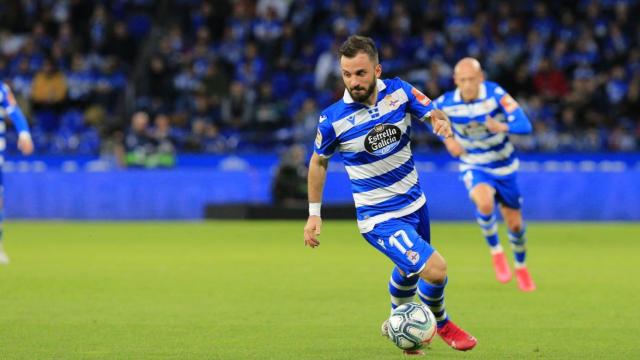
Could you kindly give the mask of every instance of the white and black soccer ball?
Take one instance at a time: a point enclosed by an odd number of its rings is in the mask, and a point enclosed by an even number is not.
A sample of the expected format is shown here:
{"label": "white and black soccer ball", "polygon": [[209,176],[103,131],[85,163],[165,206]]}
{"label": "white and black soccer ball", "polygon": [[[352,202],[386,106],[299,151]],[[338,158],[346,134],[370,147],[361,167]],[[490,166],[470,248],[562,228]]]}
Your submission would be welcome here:
{"label": "white and black soccer ball", "polygon": [[426,305],[413,302],[401,305],[394,309],[388,321],[387,335],[394,343],[398,347],[404,350],[416,350],[431,342],[436,332],[436,320],[434,315]]}

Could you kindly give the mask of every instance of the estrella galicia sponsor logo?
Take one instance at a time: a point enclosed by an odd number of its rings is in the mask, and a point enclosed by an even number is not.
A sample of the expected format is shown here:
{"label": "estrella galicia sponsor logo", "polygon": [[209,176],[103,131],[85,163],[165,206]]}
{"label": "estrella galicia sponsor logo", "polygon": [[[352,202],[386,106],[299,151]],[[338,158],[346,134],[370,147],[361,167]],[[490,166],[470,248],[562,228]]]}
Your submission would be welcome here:
{"label": "estrella galicia sponsor logo", "polygon": [[397,126],[388,124],[376,124],[365,137],[364,147],[368,153],[381,156],[388,153],[400,144],[402,132]]}

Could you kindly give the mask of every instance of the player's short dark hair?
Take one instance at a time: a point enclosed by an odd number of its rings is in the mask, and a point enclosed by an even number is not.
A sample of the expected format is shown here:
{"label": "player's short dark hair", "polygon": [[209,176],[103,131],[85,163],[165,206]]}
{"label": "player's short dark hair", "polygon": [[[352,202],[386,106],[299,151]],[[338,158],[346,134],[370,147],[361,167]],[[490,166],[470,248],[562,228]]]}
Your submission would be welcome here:
{"label": "player's short dark hair", "polygon": [[359,53],[363,53],[367,54],[373,63],[376,64],[378,63],[378,53],[374,41],[369,37],[357,35],[352,35],[342,44],[339,50],[339,54],[348,58],[353,58]]}

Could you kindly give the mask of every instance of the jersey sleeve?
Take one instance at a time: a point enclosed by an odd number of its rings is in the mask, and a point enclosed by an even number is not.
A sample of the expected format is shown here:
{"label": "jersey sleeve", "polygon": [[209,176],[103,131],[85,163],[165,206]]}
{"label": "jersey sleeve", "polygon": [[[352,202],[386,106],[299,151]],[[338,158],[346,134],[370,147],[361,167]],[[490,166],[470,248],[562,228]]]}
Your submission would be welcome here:
{"label": "jersey sleeve", "polygon": [[419,90],[403,80],[399,80],[401,83],[402,88],[407,96],[408,100],[407,105],[407,109],[412,115],[421,120],[424,120],[425,117],[429,115],[432,110],[435,109],[434,105],[430,98],[425,95]]}
{"label": "jersey sleeve", "polygon": [[0,108],[2,108],[6,114],[10,115],[14,111],[16,106],[16,102],[14,97],[9,88],[6,84],[0,82]]}
{"label": "jersey sleeve", "polygon": [[338,144],[338,140],[334,129],[331,123],[327,118],[325,114],[320,115],[316,138],[314,144],[314,152],[320,156],[325,158],[329,158],[333,155]]}
{"label": "jersey sleeve", "polygon": [[499,106],[504,113],[507,120],[507,124],[509,127],[509,133],[518,134],[526,134],[531,133],[532,129],[531,123],[528,117],[513,97],[505,91],[502,87],[498,86],[494,93]]}
{"label": "jersey sleeve", "polygon": [[23,113],[17,104],[14,96],[8,85],[2,83],[0,93],[0,106],[11,120],[13,123],[18,133],[22,133],[24,132],[29,133],[29,128],[27,120]]}

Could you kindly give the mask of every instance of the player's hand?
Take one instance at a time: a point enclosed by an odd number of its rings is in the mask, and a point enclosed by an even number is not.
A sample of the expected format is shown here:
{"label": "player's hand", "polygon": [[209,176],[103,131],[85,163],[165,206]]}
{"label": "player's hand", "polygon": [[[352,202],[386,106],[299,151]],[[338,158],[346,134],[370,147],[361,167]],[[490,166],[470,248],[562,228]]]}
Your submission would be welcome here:
{"label": "player's hand", "polygon": [[453,134],[450,121],[446,114],[443,111],[435,109],[437,110],[432,110],[431,115],[431,122],[433,127],[433,131],[436,135],[441,136],[445,138],[449,138],[453,137]]}
{"label": "player's hand", "polygon": [[320,243],[318,239],[321,232],[322,220],[320,216],[311,215],[313,216],[309,216],[306,226],[304,228],[304,240],[305,246],[308,246],[312,248],[318,247]]}
{"label": "player's hand", "polygon": [[444,143],[448,152],[454,157],[457,158],[464,154],[465,150],[460,143],[452,138],[448,139],[446,139]]}
{"label": "player's hand", "polygon": [[493,133],[508,132],[509,128],[507,124],[501,122],[494,119],[489,115],[487,115],[486,118],[485,125],[490,132]]}
{"label": "player's hand", "polygon": [[33,153],[34,147],[31,137],[28,133],[21,133],[19,136],[17,145],[18,149],[22,152],[23,155],[29,155]]}

